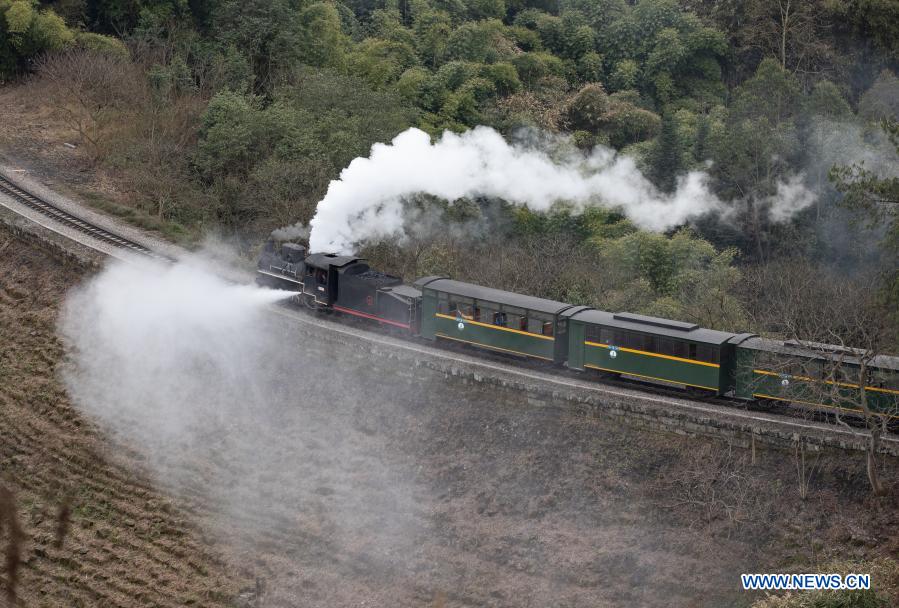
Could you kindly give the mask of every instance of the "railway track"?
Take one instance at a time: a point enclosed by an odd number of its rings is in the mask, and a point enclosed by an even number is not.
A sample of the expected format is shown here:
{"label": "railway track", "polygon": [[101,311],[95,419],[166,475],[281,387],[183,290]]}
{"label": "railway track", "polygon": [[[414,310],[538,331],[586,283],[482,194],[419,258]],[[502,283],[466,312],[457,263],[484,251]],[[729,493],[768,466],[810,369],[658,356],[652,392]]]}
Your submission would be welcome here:
{"label": "railway track", "polygon": [[[424,353],[437,354],[444,359],[457,360],[461,363],[476,363],[481,367],[553,384],[570,386],[575,383],[584,387],[581,380],[562,374],[552,377],[526,363],[518,366],[509,366],[507,361],[502,361],[489,354],[478,353],[477,357],[468,352],[461,352],[457,348],[437,349],[408,340],[396,340],[394,336],[373,333],[353,322],[341,323],[338,327],[316,315],[303,314],[292,307],[282,305],[276,307],[276,314],[290,316],[295,321],[318,326],[340,333],[352,333],[367,340]],[[747,421],[752,420],[768,424],[775,423],[797,431],[812,430],[808,423],[831,427],[831,432],[838,435],[849,436],[856,434],[829,422],[808,420],[802,412],[762,413],[733,408],[733,404],[729,402],[723,403],[716,399],[688,399],[683,395],[659,386],[637,386],[633,383],[607,378],[600,382],[589,382],[590,389],[613,393],[618,390],[641,392],[644,399],[664,401],[673,400],[695,404],[686,409],[699,410],[712,415],[714,409],[718,414],[726,413]],[[140,244],[84,220],[21,188],[0,175],[0,194],[5,194],[21,204],[67,227],[108,245],[146,257],[160,260],[173,261],[170,257],[158,253]],[[888,437],[883,440],[889,444],[899,443],[896,438]],[[724,407],[732,411],[721,412]]]}
{"label": "railway track", "polygon": [[169,259],[140,244],[109,231],[78,217],[27,191],[0,175],[0,193],[7,195],[19,203],[69,228],[90,236],[94,239],[121,249],[140,255],[156,259],[165,260]]}

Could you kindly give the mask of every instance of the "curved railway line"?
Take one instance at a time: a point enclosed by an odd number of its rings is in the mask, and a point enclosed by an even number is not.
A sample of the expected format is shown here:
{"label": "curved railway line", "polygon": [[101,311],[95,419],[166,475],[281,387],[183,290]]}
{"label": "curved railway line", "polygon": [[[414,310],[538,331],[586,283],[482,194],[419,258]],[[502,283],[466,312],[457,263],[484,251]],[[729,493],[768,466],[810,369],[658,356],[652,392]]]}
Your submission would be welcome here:
{"label": "curved railway line", "polygon": [[58,223],[82,233],[107,244],[138,254],[157,259],[168,259],[167,257],[159,254],[144,246],[84,220],[21,188],[0,174],[0,192],[10,197],[19,203],[49,218]]}
{"label": "curved railway line", "polygon": [[[571,389],[584,390],[616,397],[633,397],[663,407],[673,408],[697,416],[725,416],[742,425],[778,426],[797,437],[810,433],[826,433],[835,436],[836,444],[855,443],[866,436],[859,430],[806,418],[801,414],[786,415],[736,408],[731,404],[722,404],[714,399],[693,399],[687,396],[676,394],[662,386],[635,386],[615,380],[598,382],[572,377],[572,373],[554,374],[528,366],[524,367],[508,365],[493,355],[475,357],[455,347],[447,349],[439,349],[386,334],[371,332],[356,323],[338,323],[316,315],[302,314],[294,308],[281,305],[274,308],[275,314],[331,332],[341,334],[382,346],[406,350],[408,352],[438,357],[450,363],[475,366],[489,373],[552,386],[562,390]],[[6,195],[18,203],[86,237],[75,242],[106,255],[91,239],[118,249],[158,260],[173,261],[170,257],[83,219],[26,190],[0,174],[0,195]],[[899,455],[899,437],[882,437],[883,448],[890,453]],[[65,237],[75,240],[71,233]]]}

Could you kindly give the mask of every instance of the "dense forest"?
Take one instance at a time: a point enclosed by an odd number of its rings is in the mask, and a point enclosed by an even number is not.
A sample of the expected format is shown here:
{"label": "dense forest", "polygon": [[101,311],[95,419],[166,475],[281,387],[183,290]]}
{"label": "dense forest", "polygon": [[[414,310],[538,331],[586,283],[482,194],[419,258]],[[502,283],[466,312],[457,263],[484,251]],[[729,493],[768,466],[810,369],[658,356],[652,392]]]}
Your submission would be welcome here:
{"label": "dense forest", "polygon": [[[713,193],[729,206],[726,212],[662,234],[642,231],[615,211],[598,207],[576,214],[562,204],[552,213],[536,213],[495,200],[412,201],[435,212],[440,221],[402,241],[366,243],[364,254],[406,277],[437,272],[569,301],[695,320],[709,326],[785,333],[796,328],[784,319],[817,314],[826,300],[834,319],[849,319],[846,310],[872,306],[888,313],[897,308],[899,243],[897,162],[899,101],[899,8],[893,0],[751,0],[744,2],[692,0],[238,0],[0,0],[0,79],[42,95],[77,134],[84,165],[109,172],[126,185],[141,222],[188,239],[214,226],[258,244],[273,228],[310,220],[329,183],[354,159],[413,125],[434,136],[489,125],[511,140],[555,136],[555,145],[584,153],[603,145],[630,157],[661,192],[671,192],[686,171],[707,171]],[[803,206],[782,210],[785,184],[815,193]],[[777,310],[764,295],[803,285],[803,297],[782,298]],[[890,349],[899,344],[894,316],[883,331]],[[865,338],[846,323],[836,331],[848,340]]]}

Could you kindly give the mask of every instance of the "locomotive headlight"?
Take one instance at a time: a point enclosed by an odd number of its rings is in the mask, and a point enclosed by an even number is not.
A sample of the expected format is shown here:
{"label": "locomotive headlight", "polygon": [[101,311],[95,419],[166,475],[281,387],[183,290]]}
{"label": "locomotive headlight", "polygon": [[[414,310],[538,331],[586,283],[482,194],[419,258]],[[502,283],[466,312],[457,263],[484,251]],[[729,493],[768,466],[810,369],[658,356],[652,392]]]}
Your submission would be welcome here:
{"label": "locomotive headlight", "polygon": [[613,359],[617,357],[617,351],[615,350],[610,350],[609,355]]}
{"label": "locomotive headlight", "polygon": [[781,381],[782,386],[786,387],[790,384],[789,379],[785,378],[784,377]]}
{"label": "locomotive headlight", "polygon": [[463,330],[465,326],[463,322],[460,321],[457,325],[457,326],[460,331]]}

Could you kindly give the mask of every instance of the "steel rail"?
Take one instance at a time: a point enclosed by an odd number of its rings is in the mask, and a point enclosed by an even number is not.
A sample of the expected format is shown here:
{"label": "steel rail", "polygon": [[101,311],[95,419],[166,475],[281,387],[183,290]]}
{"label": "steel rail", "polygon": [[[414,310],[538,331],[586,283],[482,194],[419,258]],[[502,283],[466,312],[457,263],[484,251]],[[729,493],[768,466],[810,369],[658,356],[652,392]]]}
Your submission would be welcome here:
{"label": "steel rail", "polygon": [[0,193],[6,194],[17,202],[67,227],[88,235],[99,241],[137,254],[156,259],[169,259],[155,252],[147,247],[95,225],[66,211],[27,191],[0,175]]}

